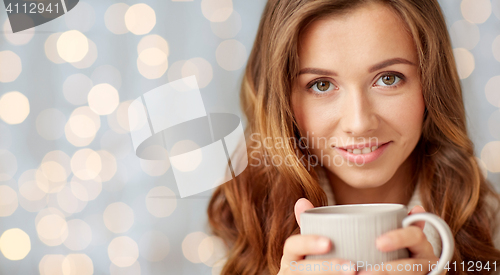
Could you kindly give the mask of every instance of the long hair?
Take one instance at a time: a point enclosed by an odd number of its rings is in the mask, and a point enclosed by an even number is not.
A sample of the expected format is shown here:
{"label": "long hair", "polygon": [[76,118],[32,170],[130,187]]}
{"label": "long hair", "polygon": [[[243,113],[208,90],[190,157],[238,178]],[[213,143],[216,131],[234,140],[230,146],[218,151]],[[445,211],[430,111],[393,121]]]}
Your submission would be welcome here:
{"label": "long hair", "polygon": [[[373,0],[269,0],[263,12],[254,44],[245,71],[241,88],[241,106],[247,120],[245,132],[248,156],[248,167],[238,177],[216,188],[208,205],[208,221],[213,234],[223,239],[229,249],[221,274],[278,274],[285,241],[289,236],[300,232],[294,216],[294,204],[299,198],[306,197],[316,207],[328,205],[326,195],[318,183],[318,176],[311,167],[308,149],[299,143],[301,135],[291,107],[290,96],[293,81],[298,76],[298,41],[301,31],[314,20],[326,16],[332,16],[348,11]],[[458,266],[462,261],[489,262],[500,260],[500,251],[493,246],[492,233],[495,210],[488,206],[489,197],[500,205],[500,198],[480,171],[474,152],[474,147],[467,133],[465,112],[461,88],[450,41],[443,15],[437,0],[377,0],[393,9],[403,20],[416,45],[419,61],[419,74],[426,108],[420,139],[414,150],[419,187],[422,203],[427,212],[435,213],[447,222],[454,236],[456,244],[452,261],[456,261]],[[282,140],[281,146],[268,146],[277,140]],[[449,274],[466,274],[458,268]],[[490,274],[484,268],[479,274]]]}

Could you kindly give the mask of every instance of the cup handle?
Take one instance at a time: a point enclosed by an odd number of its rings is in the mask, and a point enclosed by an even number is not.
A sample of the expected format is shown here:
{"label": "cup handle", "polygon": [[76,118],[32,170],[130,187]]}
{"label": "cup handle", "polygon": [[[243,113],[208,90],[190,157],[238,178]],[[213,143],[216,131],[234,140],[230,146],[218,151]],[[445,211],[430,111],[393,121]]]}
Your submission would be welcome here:
{"label": "cup handle", "polygon": [[406,227],[418,221],[422,221],[429,222],[438,232],[441,238],[442,242],[442,249],[440,259],[439,259],[437,268],[428,273],[428,275],[437,275],[441,273],[444,269],[446,265],[451,259],[453,255],[454,249],[454,241],[452,233],[449,227],[446,222],[436,215],[431,213],[419,213],[410,215],[403,219],[402,224],[403,227]]}

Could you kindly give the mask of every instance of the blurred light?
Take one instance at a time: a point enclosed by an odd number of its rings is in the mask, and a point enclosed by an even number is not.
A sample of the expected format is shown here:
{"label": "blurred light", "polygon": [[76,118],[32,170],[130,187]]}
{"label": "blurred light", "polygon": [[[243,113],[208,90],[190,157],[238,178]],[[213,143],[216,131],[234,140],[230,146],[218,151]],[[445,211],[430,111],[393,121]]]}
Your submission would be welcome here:
{"label": "blurred light", "polygon": [[77,30],[81,32],[86,32],[90,30],[94,24],[96,19],[94,8],[88,3],[83,1],[79,1],[77,5],[72,9],[71,8],[71,13],[65,14],[64,19],[65,17],[65,22],[68,29],[73,29]]}
{"label": "blurred light", "polygon": [[195,232],[188,234],[184,239],[182,243],[182,250],[184,257],[188,260],[193,263],[200,263],[202,262],[199,256],[198,248],[203,240],[208,237],[205,233],[201,232]]}
{"label": "blurred light", "polygon": [[167,56],[164,52],[157,48],[152,47],[154,48],[149,48],[142,51],[139,55],[139,60],[141,61],[148,66],[156,66],[160,65],[166,61],[167,61]]}
{"label": "blurred light", "polygon": [[228,259],[224,259],[220,261],[218,261],[213,265],[212,270],[212,275],[220,275],[222,272],[222,270],[227,260]]}
{"label": "blurred light", "polygon": [[485,87],[485,91],[486,97],[489,103],[496,107],[500,107],[500,88],[499,90],[500,84],[500,75],[496,76],[495,76],[488,80],[488,81]]}
{"label": "blurred light", "polygon": [[148,5],[143,3],[139,3],[129,7],[125,14],[125,24],[128,30],[134,34],[141,35],[149,33],[154,27],[156,23],[156,16],[154,10]]}
{"label": "blurred light", "polygon": [[0,181],[5,181],[11,179],[14,175],[18,169],[16,156],[7,150],[0,150]]}
{"label": "blurred light", "polygon": [[20,74],[22,70],[22,63],[20,57],[12,51],[7,50],[5,51],[0,51],[0,82],[8,83],[13,81],[17,79]]}
{"label": "blurred light", "polygon": [[138,260],[135,263],[130,266],[126,267],[119,267],[111,263],[110,266],[109,271],[110,269],[110,275],[141,275],[141,268]]}
{"label": "blurred light", "polygon": [[158,186],[151,189],[146,196],[146,206],[149,213],[156,217],[161,218],[169,216],[173,213],[176,208],[177,204],[177,199],[175,193],[166,186]]}
{"label": "blurred light", "polygon": [[44,47],[45,53],[48,59],[54,63],[58,64],[65,63],[66,61],[60,57],[57,51],[57,44],[58,40],[62,33],[54,33],[49,36],[46,41]]}
{"label": "blurred light", "polygon": [[216,50],[216,59],[218,64],[224,69],[228,71],[234,71],[239,69],[245,64],[247,56],[246,55],[246,49],[244,45],[240,42],[236,40],[232,39],[230,40],[226,40],[220,43]]}
{"label": "blurred light", "polygon": [[233,5],[232,0],[201,0],[201,6],[202,12],[205,18],[212,22],[222,22],[228,19],[231,14],[232,14],[233,10]]}
{"label": "blurred light", "polygon": [[51,109],[46,109],[39,113],[36,120],[36,128],[39,135],[43,138],[47,140],[56,140],[60,138],[64,133],[64,126],[66,122],[66,118],[62,112],[54,108],[49,108]]}
{"label": "blurred light", "polygon": [[492,172],[493,173],[499,173],[500,171],[500,141],[494,141],[487,143],[483,148],[481,152],[481,159],[484,163],[488,171]]}
{"label": "blurred light", "polygon": [[467,50],[463,48],[454,48],[453,51],[456,61],[457,68],[460,79],[465,79],[470,76],[473,71],[475,67],[475,65],[474,56]]}
{"label": "blurred light", "polygon": [[170,82],[183,78],[182,71],[183,68],[185,63],[186,63],[186,60],[181,60],[174,62],[170,67],[170,68],[167,74],[168,80]]}
{"label": "blurred light", "polygon": [[100,177],[98,175],[96,178],[89,180],[82,180],[74,176],[71,180],[70,185],[71,191],[75,197],[82,201],[88,201],[96,199],[102,190],[102,185]]}
{"label": "blurred light", "polygon": [[83,59],[77,62],[71,62],[70,64],[72,65],[76,68],[81,69],[87,68],[93,65],[96,60],[98,56],[98,52],[96,44],[92,41],[93,40],[88,39],[88,46],[89,48],[87,53],[83,58]]}
{"label": "blurred light", "polygon": [[[171,160],[172,166],[181,171],[186,172],[195,170],[202,161],[202,153],[199,146],[194,142],[190,140],[183,140],[174,144],[169,155],[172,156],[176,156],[176,158]],[[189,155],[183,154],[190,151]]]}
{"label": "blurred light", "polygon": [[113,239],[110,243],[108,247],[108,256],[112,263],[119,267],[127,267],[133,265],[136,261],[139,255],[138,246],[136,242],[127,236],[121,236]]}
{"label": "blurred light", "polygon": [[181,73],[183,78],[188,76],[195,75],[197,82],[199,88],[204,88],[209,84],[212,79],[213,75],[212,67],[210,63],[206,60],[198,57],[199,58],[194,58],[190,59],[183,64]]}
{"label": "blurred light", "polygon": [[242,25],[241,16],[234,9],[228,19],[222,22],[211,22],[211,28],[213,33],[220,38],[225,39],[227,39],[232,38],[238,34],[241,29]]}
{"label": "blurred light", "polygon": [[481,173],[483,174],[484,178],[487,178],[488,176],[488,171],[485,164],[480,158],[476,157],[475,158],[476,160],[480,169]]}
{"label": "blurred light", "polygon": [[460,7],[461,7],[462,16],[467,20],[473,23],[478,24],[484,23],[489,17],[492,11],[491,4],[490,0],[462,0]]}
{"label": "blurred light", "polygon": [[[30,106],[28,98],[20,92],[15,91],[11,92],[4,93],[0,98],[0,118],[9,124],[20,124],[26,119],[30,112]],[[0,65],[2,61],[0,56]],[[0,73],[0,79],[2,74]]]}
{"label": "blurred light", "polygon": [[98,67],[92,72],[91,77],[92,81],[94,85],[105,83],[112,85],[115,89],[119,90],[122,84],[122,80],[120,72],[118,69],[110,65],[103,65]]}
{"label": "blurred light", "polygon": [[70,157],[64,152],[60,150],[55,150],[47,153],[42,160],[42,164],[50,162],[54,162],[58,165],[52,164],[47,167],[49,168],[53,168],[50,166],[54,166],[54,171],[46,169],[41,169],[49,180],[56,182],[61,181],[65,181],[71,172],[70,163]]}
{"label": "blurred light", "polygon": [[85,75],[80,73],[76,73],[67,77],[63,84],[63,94],[66,100],[70,103],[74,105],[82,105],[87,103],[87,99],[88,93],[91,89],[93,87],[93,83],[91,79]]}
{"label": "blurred light", "polygon": [[108,120],[108,124],[113,131],[119,134],[121,134],[128,133],[130,130],[128,114],[128,109],[130,105],[132,102],[132,100],[121,102],[115,111],[111,114],[107,116]]}
{"label": "blurred light", "polygon": [[205,264],[210,267],[214,266],[217,262],[221,260],[225,257],[225,253],[227,250],[222,239],[218,237],[214,236],[209,236],[202,240],[198,248],[198,252],[200,260]]}
{"label": "blurred light", "polygon": [[143,76],[148,79],[157,79],[161,77],[165,73],[168,68],[168,59],[165,59],[164,62],[159,65],[151,66],[150,66],[145,63],[138,57],[137,60],[137,66],[139,73]]}
{"label": "blurred light", "polygon": [[79,213],[80,212],[84,209],[87,204],[87,201],[83,201],[78,199],[73,193],[70,187],[65,186],[64,188],[57,193],[57,203],[60,209],[64,211],[69,214]]}
{"label": "blurred light", "polygon": [[[40,167],[35,173],[35,175],[36,183],[39,189],[46,193],[56,193],[60,191],[65,185],[66,181],[50,181]],[[50,173],[50,167],[48,167],[44,169],[47,169]]]}
{"label": "blurred light", "polygon": [[134,222],[134,213],[132,209],[126,204],[122,202],[117,202],[111,204],[107,206],[103,214],[103,218],[105,226],[113,233],[123,233],[129,230],[132,226]]}
{"label": "blurred light", "polygon": [[68,254],[64,259],[62,263],[62,270],[64,275],[90,275],[94,274],[94,270],[93,263],[90,257],[85,254]]}
{"label": "blurred light", "polygon": [[74,219],[67,222],[68,228],[68,236],[64,242],[63,242],[66,247],[71,250],[76,251],[83,250],[88,247],[92,239],[92,232],[91,228],[85,221],[78,219]]}
{"label": "blurred light", "polygon": [[20,195],[30,201],[35,201],[40,200],[44,198],[46,194],[46,192],[39,188],[36,182],[36,169],[31,169],[22,173],[18,180],[19,191]]}
{"label": "blurred light", "polygon": [[168,157],[167,150],[161,146],[157,145],[152,145],[147,147],[143,150],[143,154],[154,158],[153,160],[143,159],[139,159],[141,168],[145,173],[151,176],[160,176],[164,174],[168,170],[170,166],[169,158]]}
{"label": "blurred light", "polygon": [[40,218],[40,219],[36,224],[36,228],[38,235],[39,239],[45,244],[49,246],[57,246],[63,243],[63,241],[67,238],[68,234],[68,229],[67,224],[64,218],[57,214],[48,214]]}
{"label": "blurred light", "polygon": [[85,180],[89,180],[93,179],[98,176],[101,171],[102,167],[101,159],[98,153],[93,150],[89,148],[85,148],[79,150],[75,152],[71,159],[71,168],[74,175],[80,179]]}
{"label": "blurred light", "polygon": [[14,213],[18,206],[18,197],[16,192],[10,187],[6,185],[0,185],[0,217],[5,217],[9,216]]}
{"label": "blurred light", "polygon": [[137,47],[138,55],[139,55],[145,50],[151,48],[156,48],[163,52],[168,58],[169,54],[169,46],[167,41],[162,37],[156,34],[151,34],[153,35],[148,35],[143,37],[140,41]]}
{"label": "blurred light", "polygon": [[468,50],[472,50],[478,43],[480,39],[480,34],[479,29],[476,25],[465,20],[459,20],[454,23],[451,27],[450,32],[452,43],[454,48],[464,48]]}
{"label": "blurred light", "polygon": [[[66,122],[65,131],[66,137],[70,143],[74,145],[79,147],[88,145],[92,142],[94,138],[96,133],[100,127],[100,117],[93,111],[87,106],[83,106],[74,110],[70,116],[67,124]],[[75,117],[82,116],[89,118],[88,119],[77,118]]]}
{"label": "blurred light", "polygon": [[33,37],[35,33],[35,29],[34,27],[29,29],[24,30],[19,32],[13,33],[11,27],[9,20],[10,19],[6,19],[3,25],[3,29],[4,35],[7,41],[13,45],[23,45],[28,43]]}
{"label": "blurred light", "polygon": [[111,180],[114,176],[117,170],[117,165],[115,157],[110,153],[104,150],[100,150],[96,152],[100,155],[102,166],[101,172],[99,174],[100,179],[104,182]]}
{"label": "blurred light", "polygon": [[118,92],[112,85],[105,83],[101,83],[103,84],[98,84],[91,89],[88,95],[88,99],[89,107],[96,113],[100,115],[107,115],[112,113],[117,107],[119,103],[119,97]]}
{"label": "blurred light", "polygon": [[18,260],[24,259],[31,250],[31,242],[29,236],[22,230],[18,228],[14,228],[4,231],[0,238],[0,250],[4,256],[8,259],[13,261]]}
{"label": "blurred light", "polygon": [[46,254],[40,261],[39,265],[39,269],[40,275],[64,275],[62,269],[62,264],[65,258],[64,255],[52,254]]}
{"label": "blurred light", "polygon": [[125,14],[130,6],[124,3],[117,3],[108,7],[106,11],[104,16],[105,24],[108,30],[115,34],[124,34],[128,32],[128,30],[125,24]]}
{"label": "blurred light", "polygon": [[66,180],[68,176],[68,174],[66,174],[64,169],[61,164],[55,161],[48,161],[41,164],[40,169],[48,180],[54,182],[61,182]]}
{"label": "blurred light", "polygon": [[139,248],[141,256],[147,260],[151,262],[156,262],[161,261],[168,255],[170,247],[168,237],[159,231],[155,230],[144,233],[139,242]]}
{"label": "blurred light", "polygon": [[500,35],[498,35],[495,39],[492,44],[492,51],[494,56],[496,60],[500,62]]}
{"label": "blurred light", "polygon": [[57,41],[57,51],[60,57],[67,62],[77,62],[83,59],[88,52],[89,48],[89,43],[87,37],[82,33],[76,30],[71,30],[65,32],[61,34]]}

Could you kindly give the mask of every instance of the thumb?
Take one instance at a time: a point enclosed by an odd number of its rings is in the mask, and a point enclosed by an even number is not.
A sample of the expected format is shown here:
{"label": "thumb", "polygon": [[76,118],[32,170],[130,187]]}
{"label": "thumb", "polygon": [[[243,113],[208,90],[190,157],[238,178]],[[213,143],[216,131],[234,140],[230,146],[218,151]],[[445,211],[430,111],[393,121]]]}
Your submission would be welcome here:
{"label": "thumb", "polygon": [[294,208],[294,209],[296,220],[300,228],[300,214],[309,209],[314,208],[313,204],[308,200],[304,198],[302,198],[298,200],[297,201]]}

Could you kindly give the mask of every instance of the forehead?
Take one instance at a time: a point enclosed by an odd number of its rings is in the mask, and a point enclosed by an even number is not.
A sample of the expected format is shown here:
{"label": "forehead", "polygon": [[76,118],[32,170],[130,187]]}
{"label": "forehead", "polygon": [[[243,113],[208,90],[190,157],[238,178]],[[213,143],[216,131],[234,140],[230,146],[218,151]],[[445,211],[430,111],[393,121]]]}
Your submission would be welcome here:
{"label": "forehead", "polygon": [[351,64],[365,67],[382,60],[395,57],[403,57],[413,61],[417,61],[417,54],[412,37],[405,27],[405,22],[390,7],[376,3],[369,3],[356,8],[344,14],[336,15],[328,15],[309,24],[302,32],[299,39],[299,55],[302,68],[313,64],[331,66],[332,62],[336,64]]}

